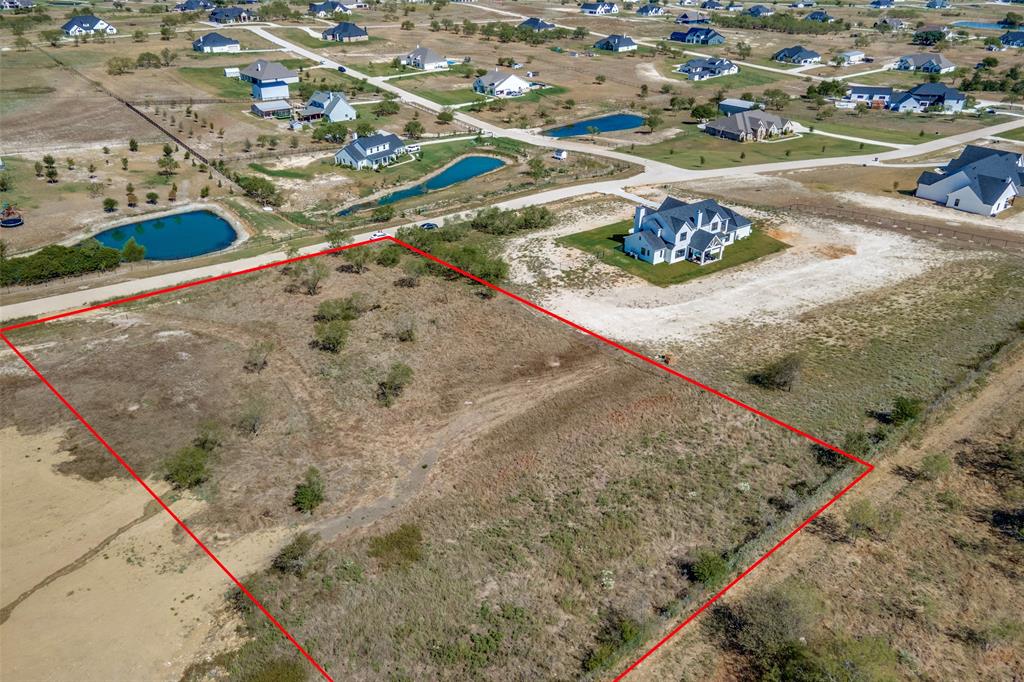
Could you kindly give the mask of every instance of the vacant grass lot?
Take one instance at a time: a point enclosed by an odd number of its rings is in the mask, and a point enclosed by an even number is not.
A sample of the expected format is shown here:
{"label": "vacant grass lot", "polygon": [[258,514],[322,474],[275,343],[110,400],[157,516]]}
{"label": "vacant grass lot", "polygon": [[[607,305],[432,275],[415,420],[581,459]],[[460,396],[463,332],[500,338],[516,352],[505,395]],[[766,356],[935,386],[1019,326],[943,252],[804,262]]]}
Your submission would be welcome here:
{"label": "vacant grass lot", "polygon": [[688,262],[652,265],[631,257],[622,250],[624,238],[632,226],[632,220],[625,220],[614,224],[560,238],[559,243],[591,253],[605,263],[621,268],[658,286],[670,286],[736,266],[785,249],[787,245],[769,236],[755,227],[750,237],[726,246],[722,260],[702,266]]}
{"label": "vacant grass lot", "polygon": [[716,168],[793,160],[885,152],[888,148],[808,134],[786,140],[766,143],[741,143],[712,136],[698,129],[695,124],[683,124],[683,131],[667,141],[653,144],[622,147],[621,151],[687,168]]}

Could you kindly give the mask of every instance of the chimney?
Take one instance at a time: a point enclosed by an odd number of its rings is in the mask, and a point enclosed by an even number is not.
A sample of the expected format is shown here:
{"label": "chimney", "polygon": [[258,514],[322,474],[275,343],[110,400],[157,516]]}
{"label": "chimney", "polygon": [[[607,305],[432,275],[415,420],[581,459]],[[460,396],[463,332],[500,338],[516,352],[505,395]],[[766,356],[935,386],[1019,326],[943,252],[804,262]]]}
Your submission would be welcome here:
{"label": "chimney", "polygon": [[635,210],[634,223],[634,232],[640,230],[641,224],[647,213],[647,208],[643,205],[638,205]]}
{"label": "chimney", "polygon": [[697,214],[697,218],[695,227],[700,230],[703,220],[703,213],[702,209],[698,209]]}

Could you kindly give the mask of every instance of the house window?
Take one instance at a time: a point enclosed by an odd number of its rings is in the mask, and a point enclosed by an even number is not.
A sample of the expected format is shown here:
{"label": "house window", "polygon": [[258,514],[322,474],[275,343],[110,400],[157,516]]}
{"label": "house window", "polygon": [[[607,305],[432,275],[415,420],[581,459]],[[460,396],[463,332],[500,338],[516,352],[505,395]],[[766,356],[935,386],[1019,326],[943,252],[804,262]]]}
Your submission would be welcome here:
{"label": "house window", "polygon": [[960,199],[958,198],[957,198],[954,200],[953,207],[958,207],[960,203]]}

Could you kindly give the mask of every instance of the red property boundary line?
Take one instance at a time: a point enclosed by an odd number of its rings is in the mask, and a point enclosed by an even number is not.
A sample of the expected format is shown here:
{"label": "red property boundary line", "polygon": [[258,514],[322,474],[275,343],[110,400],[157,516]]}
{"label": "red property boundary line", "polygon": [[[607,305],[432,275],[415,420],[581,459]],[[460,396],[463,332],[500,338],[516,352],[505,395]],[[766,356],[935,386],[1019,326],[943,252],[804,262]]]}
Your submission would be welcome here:
{"label": "red property boundary line", "polygon": [[752,413],[813,443],[843,456],[864,467],[864,471],[743,571],[614,678],[614,682],[620,682],[671,639],[851,489],[875,468],[872,464],[843,450],[628,347],[618,343],[411,245],[388,235],[292,258],[131,296],[0,328],[0,337],[70,412],[123,467],[130,475],[163,509],[325,679],[335,682],[327,672],[161,498],[89,423],[84,417],[28,359],[7,336],[7,332],[160,295],[321,256],[377,242],[390,241],[507,297],[529,308],[561,322],[578,331],[678,378],[700,389]]}

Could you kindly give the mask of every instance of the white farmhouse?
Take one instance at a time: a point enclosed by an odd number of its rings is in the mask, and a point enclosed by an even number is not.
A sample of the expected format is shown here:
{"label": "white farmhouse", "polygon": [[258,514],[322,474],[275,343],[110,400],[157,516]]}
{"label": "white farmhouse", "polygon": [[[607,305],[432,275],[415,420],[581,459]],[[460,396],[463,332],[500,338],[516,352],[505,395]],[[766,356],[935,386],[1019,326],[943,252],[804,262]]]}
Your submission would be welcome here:
{"label": "white farmhouse", "polygon": [[415,49],[402,58],[402,63],[407,66],[417,69],[427,71],[447,69],[449,65],[447,58],[428,48],[417,45]]}
{"label": "white farmhouse", "polygon": [[1024,155],[999,149],[968,145],[959,157],[949,162],[940,172],[926,171],[919,177],[916,196],[938,202],[952,208],[980,215],[993,216],[1010,207],[1024,184]]}
{"label": "white farmhouse", "polygon": [[501,98],[516,97],[526,94],[531,88],[530,83],[515,75],[494,70],[475,79],[473,87],[476,92],[483,94]]}
{"label": "white farmhouse", "polygon": [[624,242],[624,251],[635,258],[654,264],[688,261],[703,265],[720,260],[726,247],[736,241],[750,236],[752,230],[751,221],[710,199],[689,203],[668,196],[657,210],[651,211],[646,206],[638,206],[635,211],[634,224]]}

